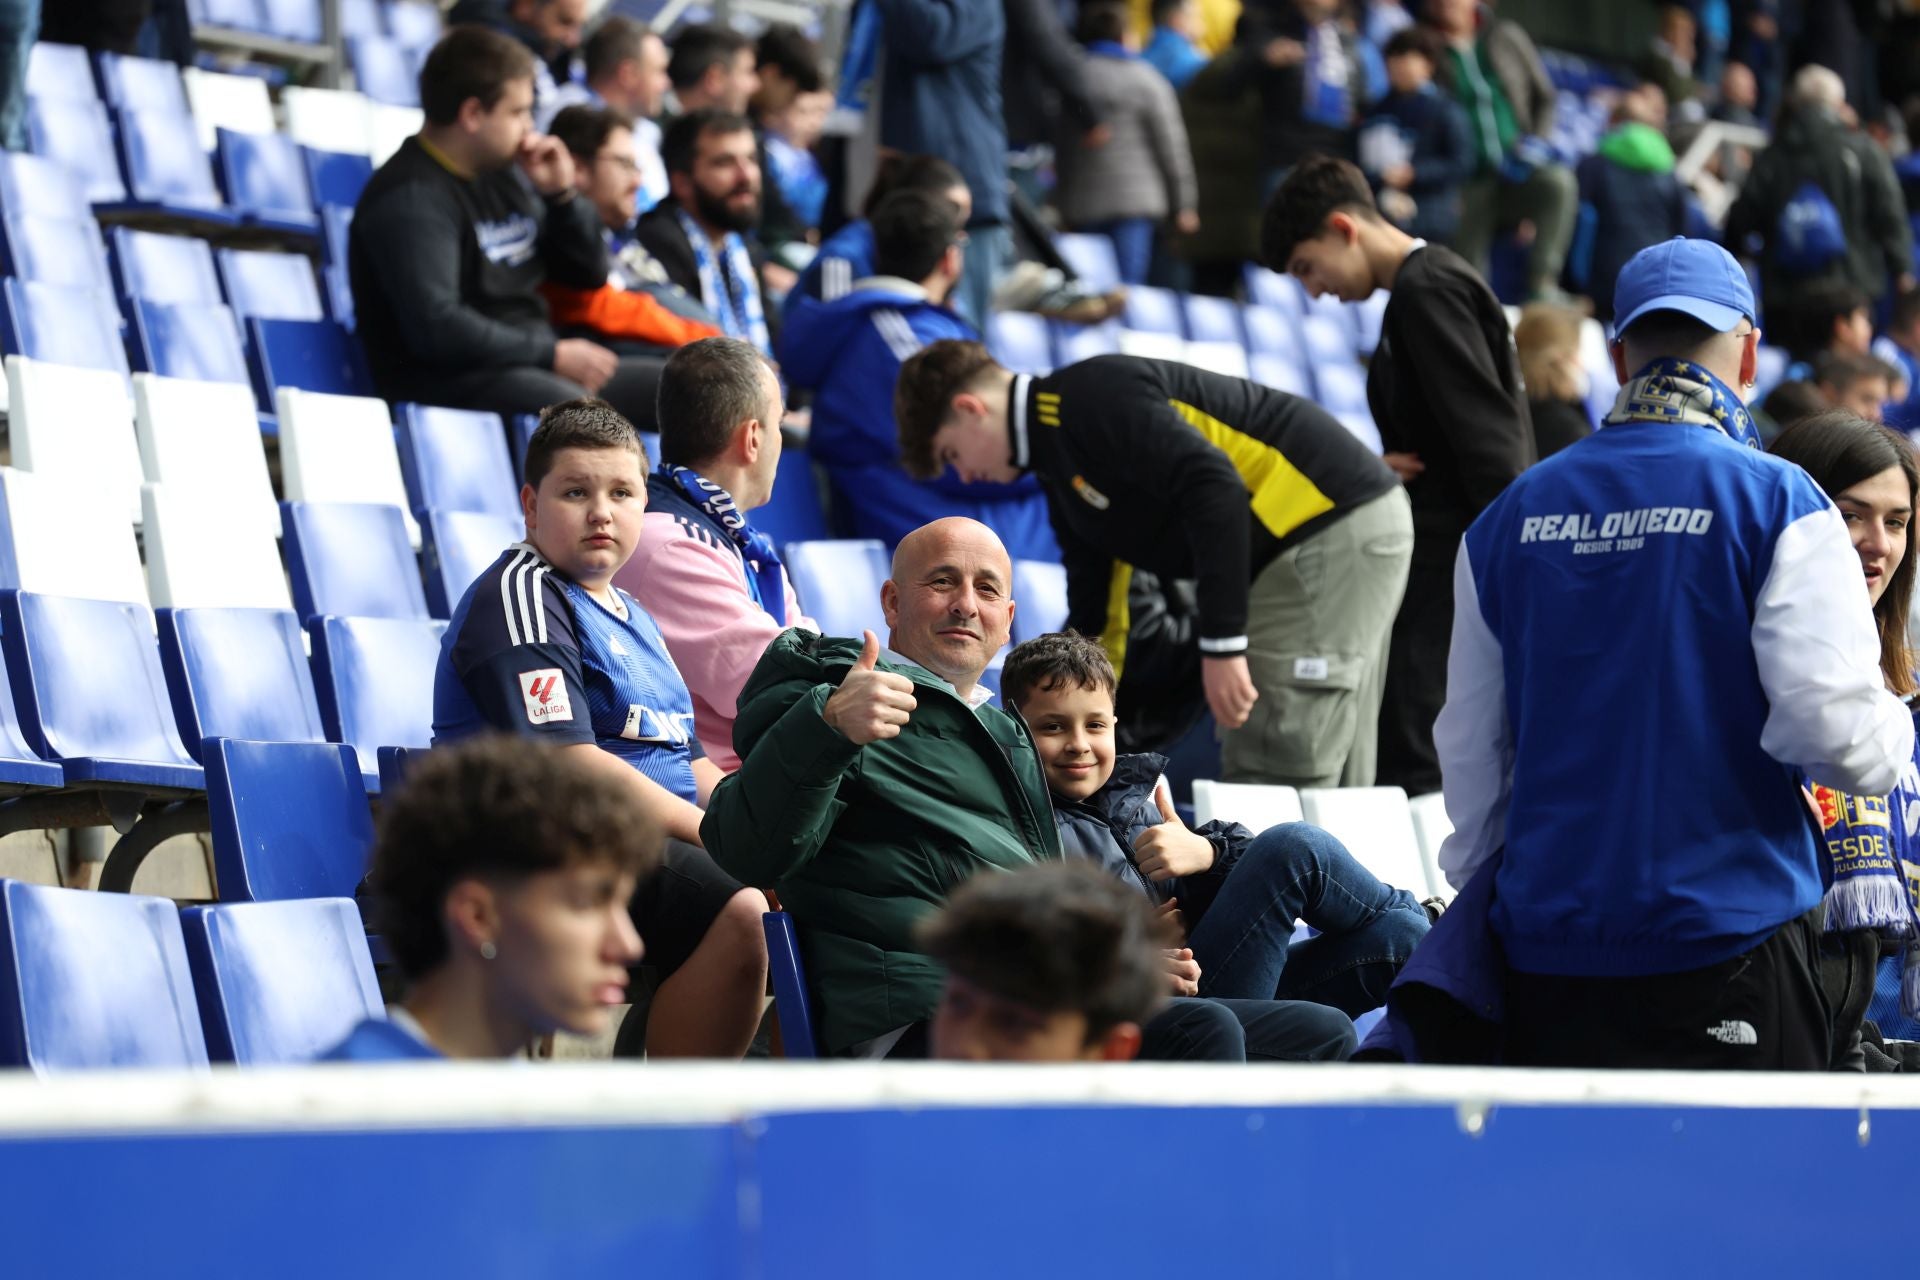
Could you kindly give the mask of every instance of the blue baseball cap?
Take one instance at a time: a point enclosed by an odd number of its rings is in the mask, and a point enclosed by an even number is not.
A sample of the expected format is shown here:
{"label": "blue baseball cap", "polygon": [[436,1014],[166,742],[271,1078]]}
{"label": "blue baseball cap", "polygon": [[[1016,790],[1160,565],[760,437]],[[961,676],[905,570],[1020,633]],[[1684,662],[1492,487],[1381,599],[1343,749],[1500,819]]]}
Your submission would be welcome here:
{"label": "blue baseball cap", "polygon": [[1614,334],[1616,338],[1644,314],[1657,311],[1677,311],[1692,317],[1717,332],[1731,332],[1742,318],[1755,321],[1756,308],[1750,283],[1742,267],[1726,249],[1708,240],[1676,237],[1639,251],[1621,270],[1616,280]]}

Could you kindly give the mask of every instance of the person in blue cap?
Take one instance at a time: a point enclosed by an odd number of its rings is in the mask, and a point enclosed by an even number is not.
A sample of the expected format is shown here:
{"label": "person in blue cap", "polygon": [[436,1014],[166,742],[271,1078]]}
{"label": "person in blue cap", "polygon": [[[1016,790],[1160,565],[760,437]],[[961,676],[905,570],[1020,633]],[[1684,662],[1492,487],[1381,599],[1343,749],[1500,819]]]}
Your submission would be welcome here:
{"label": "person in blue cap", "polygon": [[1843,518],[1803,470],[1765,454],[1743,400],[1754,381],[1759,337],[1750,285],[1736,260],[1714,243],[1677,237],[1642,251],[1625,265],[1616,283],[1613,357],[1623,387],[1601,430],[1525,472],[1476,519],[1459,550],[1447,703],[1434,730],[1454,832],[1439,863],[1456,888],[1497,857],[1489,922],[1506,956],[1504,1060],[1514,1065],[1827,1070],[1832,1019],[1817,977],[1818,913],[1828,871],[1795,770],[1846,794],[1879,794],[1895,785],[1913,747],[1913,719],[1883,683],[1866,590]]}

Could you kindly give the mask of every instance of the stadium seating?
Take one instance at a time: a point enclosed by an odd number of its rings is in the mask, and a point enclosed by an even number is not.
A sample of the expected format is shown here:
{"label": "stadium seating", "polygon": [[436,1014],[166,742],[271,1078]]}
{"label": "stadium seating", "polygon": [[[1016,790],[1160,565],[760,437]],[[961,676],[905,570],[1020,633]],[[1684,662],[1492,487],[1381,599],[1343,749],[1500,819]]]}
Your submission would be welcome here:
{"label": "stadium seating", "polygon": [[89,483],[69,476],[39,475],[14,468],[0,468],[0,586],[49,593],[75,593],[94,599],[147,603],[147,588],[131,520],[74,519],[72,513],[88,509],[93,496]]}
{"label": "stadium seating", "polygon": [[1141,333],[1164,334],[1182,338],[1187,336],[1180,295],[1166,289],[1146,286],[1135,286],[1128,289],[1124,314],[1125,325],[1130,330]]}
{"label": "stadium seating", "polygon": [[318,235],[319,221],[304,159],[297,144],[283,135],[246,133],[219,128],[216,161],[221,182],[231,208],[250,224],[270,231],[306,236]]}
{"label": "stadium seating", "polygon": [[222,738],[206,743],[208,791],[219,897],[222,902],[267,901],[352,896],[365,873],[374,833],[365,783],[353,748],[328,742],[270,742]]}
{"label": "stadium seating", "polygon": [[1066,571],[1062,565],[1030,560],[1018,560],[1013,565],[1012,598],[1016,607],[1012,627],[1012,643],[1018,644],[1037,636],[1061,630],[1065,627],[1068,614]]}
{"label": "stadium seating", "polygon": [[284,389],[344,396],[371,396],[372,384],[360,346],[340,324],[331,320],[252,319],[246,321],[250,347],[257,361],[256,384],[262,409],[272,411]]}
{"label": "stadium seating", "polygon": [[266,33],[291,41],[317,45],[325,36],[321,0],[258,0],[262,27]]}
{"label": "stadium seating", "polygon": [[1443,794],[1436,792],[1412,798],[1409,802],[1409,809],[1427,878],[1428,890],[1433,895],[1450,898],[1455,894],[1439,866],[1438,857],[1441,846],[1454,829],[1447,814]]}
{"label": "stadium seating", "polygon": [[517,481],[501,417],[493,413],[402,403],[395,416],[399,461],[409,508],[418,516],[427,510],[483,512],[518,522],[521,518]]}
{"label": "stadium seating", "polygon": [[118,114],[118,135],[128,194],[135,204],[182,220],[231,225],[238,221],[221,196],[208,153],[176,117],[145,111],[125,110]]}
{"label": "stadium seating", "polygon": [[218,511],[236,542],[278,539],[282,520],[274,494],[251,393],[242,386],[176,380],[147,374],[133,376],[135,432],[145,479]]}
{"label": "stadium seating", "polygon": [[421,513],[426,599],[431,617],[450,618],[454,607],[476,579],[498,558],[503,550],[524,537],[524,521],[518,516],[510,518],[490,513],[427,510]]}
{"label": "stadium seating", "polygon": [[137,299],[128,304],[132,320],[131,363],[139,371],[172,379],[228,384],[251,389],[251,378],[239,325],[231,309],[222,303],[168,303]]}
{"label": "stadium seating", "polygon": [[1257,833],[1273,826],[1304,820],[1301,793],[1293,787],[1223,782],[1207,779],[1196,779],[1193,783],[1193,803],[1196,823],[1204,823],[1218,820],[1238,823]]}
{"label": "stadium seating", "polygon": [[831,538],[831,532],[818,481],[807,450],[803,446],[789,444],[783,448],[769,502],[748,514],[753,526],[782,548],[792,543]]}
{"label": "stadium seating", "polygon": [[208,153],[216,150],[219,130],[271,136],[276,128],[267,82],[257,77],[216,72],[190,66],[181,72],[200,148]]}
{"label": "stadium seating", "polygon": [[28,135],[33,153],[66,167],[74,176],[84,197],[94,205],[113,205],[127,202],[128,191],[115,158],[114,136],[106,108],[98,102],[76,102],[30,97],[27,104]]}
{"label": "stadium seating", "polygon": [[109,1067],[204,1068],[207,1058],[179,917],[172,902],[159,898],[48,887],[0,880],[0,1063],[47,1073]]}
{"label": "stadium seating", "polygon": [[1383,882],[1425,898],[1428,893],[1428,881],[1404,790],[1397,787],[1302,789],[1300,799],[1306,820],[1330,832],[1346,846],[1356,859]]}
{"label": "stadium seating", "polygon": [[180,120],[189,119],[191,112],[179,67],[168,61],[103,52],[97,55],[99,80],[107,105],[117,110],[136,110],[167,115]]}
{"label": "stadium seating", "polygon": [[1251,305],[1243,309],[1242,316],[1249,352],[1257,356],[1264,354],[1298,358],[1302,348],[1296,325],[1296,318],[1281,310],[1265,305]]}
{"label": "stadium seating", "polygon": [[405,49],[424,51],[437,42],[444,29],[444,23],[439,6],[427,0],[396,0],[384,6],[387,29],[394,41]]}
{"label": "stadium seating", "polygon": [[1052,321],[1050,327],[1054,344],[1054,367],[1063,367],[1098,356],[1118,353],[1120,349],[1119,336],[1121,329],[1117,322],[1109,321],[1101,324],[1085,326]]}
{"label": "stadium seating", "polygon": [[986,338],[989,351],[1000,364],[1013,372],[1040,375],[1051,372],[1052,360],[1047,321],[1038,315],[1018,312],[994,312],[988,319]]}
{"label": "stadium seating", "polygon": [[171,303],[220,304],[224,302],[210,246],[203,240],[182,235],[172,235],[117,226],[110,233],[115,285],[121,298]]}
{"label": "stadium seating", "polygon": [[9,355],[23,355],[49,364],[110,371],[125,379],[129,372],[125,349],[121,339],[119,318],[107,293],[93,289],[73,289],[10,278],[0,282],[0,349]]}
{"label": "stadium seating", "polygon": [[770,911],[763,914],[763,926],[769,958],[769,973],[784,1055],[791,1059],[812,1059],[818,1057],[808,990],[793,920],[786,911]]}
{"label": "stadium seating", "polygon": [[1249,263],[1244,270],[1244,281],[1249,301],[1254,304],[1274,308],[1296,321],[1303,316],[1306,302],[1304,293],[1293,279]]}
{"label": "stadium seating", "polygon": [[373,164],[364,151],[338,151],[303,145],[301,152],[314,202],[323,212],[329,204],[351,210],[374,172]]}
{"label": "stadium seating", "polygon": [[0,251],[4,257],[7,275],[56,286],[98,290],[111,289],[99,226],[90,218],[78,220],[8,212],[0,221]]}
{"label": "stadium seating", "polygon": [[160,654],[176,725],[190,754],[202,763],[204,739],[223,738],[290,743],[327,741],[306,653],[305,634],[292,610],[244,608],[160,608],[156,613]]}
{"label": "stadium seating", "polygon": [[1308,369],[1293,356],[1270,353],[1255,353],[1250,358],[1250,376],[1252,380],[1266,386],[1309,399],[1313,397],[1312,377]]}
{"label": "stadium seating", "polygon": [[255,1066],[308,1063],[340,1042],[362,1019],[385,1016],[358,909],[349,898],[322,898],[303,901],[255,902],[187,908],[180,917],[210,1060]]}
{"label": "stadium seating", "polygon": [[419,99],[416,75],[404,48],[397,41],[377,36],[361,36],[348,39],[346,45],[356,84],[360,92],[375,102],[404,107],[419,107]]}
{"label": "stadium seating", "polygon": [[353,208],[329,204],[322,207],[322,240],[325,264],[322,276],[328,293],[331,316],[350,332],[355,325],[355,310],[347,264],[349,237],[353,214]]}
{"label": "stadium seating", "polygon": [[418,133],[424,122],[424,114],[419,108],[374,102],[370,109],[371,124],[368,148],[369,158],[375,167],[381,165],[410,137]]}
{"label": "stadium seating", "polygon": [[280,394],[281,460],[285,496],[292,501],[383,503],[401,507],[410,545],[419,545],[418,526],[406,511],[407,495],[386,405],[378,399],[320,394],[289,390]]}
{"label": "stadium seating", "polygon": [[13,462],[19,468],[39,476],[66,479],[86,487],[96,500],[95,517],[139,523],[141,467],[137,440],[132,430],[132,406],[124,379],[110,372],[52,364],[11,355],[6,361]]}
{"label": "stadium seating", "polygon": [[216,253],[219,274],[226,297],[237,316],[244,318],[321,321],[326,315],[311,259],[300,253],[223,248]]}
{"label": "stadium seating", "polygon": [[367,152],[371,123],[368,100],[362,94],[352,91],[289,86],[281,92],[281,104],[285,114],[288,138],[303,147],[329,153],[355,154],[364,159]]}
{"label": "stadium seating", "polygon": [[434,673],[445,623],[389,619],[328,617],[310,621],[316,691],[330,740],[354,745],[370,790],[378,788],[380,747],[428,747],[431,739]]}
{"label": "stadium seating", "polygon": [[1313,370],[1318,399],[1321,405],[1336,416],[1352,413],[1365,414],[1369,412],[1366,390],[1366,374],[1360,367],[1349,359],[1344,361],[1317,363]]}
{"label": "stadium seating", "polygon": [[1190,341],[1185,344],[1182,360],[1193,367],[1229,377],[1244,379],[1250,377],[1250,365],[1247,350],[1237,342],[1207,341]]}
{"label": "stadium seating", "polygon": [[385,619],[425,619],[428,615],[420,577],[398,507],[372,503],[287,502],[282,506],[285,554],[290,573],[294,608],[302,620],[328,614]]}
{"label": "stadium seating", "polygon": [[1238,304],[1223,298],[1191,294],[1181,296],[1188,336],[1194,341],[1220,343],[1242,346],[1247,342]]}
{"label": "stadium seating", "polygon": [[1104,235],[1071,233],[1055,236],[1054,247],[1082,284],[1094,291],[1103,293],[1118,288],[1121,282],[1118,260],[1112,241]]}
{"label": "stadium seating", "polygon": [[1365,301],[1354,305],[1351,309],[1356,335],[1358,353],[1370,359],[1377,349],[1381,336],[1384,313],[1389,295],[1386,290],[1377,290]]}
{"label": "stadium seating", "polygon": [[888,632],[880,606],[880,587],[890,574],[890,563],[884,545],[876,540],[828,540],[790,544],[785,550],[785,565],[804,612],[820,624],[823,635],[859,638],[863,630],[872,630],[884,640]]}
{"label": "stadium seating", "polygon": [[71,221],[83,221],[93,218],[92,208],[74,170],[66,165],[37,154],[0,151],[0,208],[10,216],[36,216]]}
{"label": "stadium seating", "polygon": [[234,526],[219,504],[210,504],[190,489],[182,491],[150,483],[142,487],[143,530],[150,597],[155,607],[292,609],[292,599],[274,540],[260,536],[236,537]]}
{"label": "stadium seating", "polygon": [[1140,358],[1178,362],[1185,362],[1187,347],[1185,340],[1174,334],[1159,332],[1149,332],[1124,328],[1117,333],[1121,353]]}
{"label": "stadium seating", "polygon": [[1353,365],[1356,354],[1355,345],[1356,339],[1350,324],[1342,318],[1317,311],[1300,319],[1298,330],[1307,359],[1317,368],[1323,365]]}
{"label": "stadium seating", "polygon": [[86,49],[79,46],[42,42],[35,42],[30,49],[25,93],[32,98],[78,102],[93,102],[98,100]]}

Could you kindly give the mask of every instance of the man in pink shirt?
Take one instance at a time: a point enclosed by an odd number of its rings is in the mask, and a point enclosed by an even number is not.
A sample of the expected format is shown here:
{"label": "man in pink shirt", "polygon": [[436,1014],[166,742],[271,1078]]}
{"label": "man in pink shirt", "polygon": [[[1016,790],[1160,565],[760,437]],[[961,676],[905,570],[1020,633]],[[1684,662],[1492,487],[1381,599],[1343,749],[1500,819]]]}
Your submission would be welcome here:
{"label": "man in pink shirt", "polygon": [[781,448],[782,389],[770,365],[751,344],[718,336],[680,347],[664,368],[658,392],[662,466],[648,478],[647,507],[637,550],[614,579],[655,619],[694,701],[696,733],[709,758],[729,773],[740,766],[731,735],[739,691],[772,639],[789,625],[819,630],[803,615],[773,544],[747,522],[746,514],[770,500]]}

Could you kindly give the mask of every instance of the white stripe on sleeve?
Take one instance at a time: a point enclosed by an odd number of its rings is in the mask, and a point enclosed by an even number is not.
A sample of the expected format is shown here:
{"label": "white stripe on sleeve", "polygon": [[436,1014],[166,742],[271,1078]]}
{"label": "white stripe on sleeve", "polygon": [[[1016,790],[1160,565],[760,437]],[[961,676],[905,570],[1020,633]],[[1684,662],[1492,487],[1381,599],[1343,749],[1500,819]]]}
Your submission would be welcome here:
{"label": "white stripe on sleeve", "polygon": [[1439,867],[1455,890],[1463,888],[1480,866],[1505,843],[1505,826],[1511,793],[1514,750],[1507,706],[1502,650],[1482,611],[1466,542],[1462,543],[1456,557],[1454,615],[1449,658],[1446,702],[1434,725],[1433,736],[1442,775],[1446,811],[1454,827],[1438,854]]}

